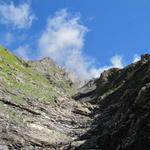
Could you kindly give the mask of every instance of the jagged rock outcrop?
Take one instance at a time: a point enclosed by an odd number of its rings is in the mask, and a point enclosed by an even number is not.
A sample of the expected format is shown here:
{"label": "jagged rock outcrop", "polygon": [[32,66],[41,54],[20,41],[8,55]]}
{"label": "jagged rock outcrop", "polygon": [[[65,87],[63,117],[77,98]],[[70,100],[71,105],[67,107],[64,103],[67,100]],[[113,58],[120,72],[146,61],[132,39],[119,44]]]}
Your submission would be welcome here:
{"label": "jagged rock outcrop", "polygon": [[[93,103],[97,104],[100,107],[95,110],[95,118],[89,131],[81,137],[81,139],[87,141],[76,149],[85,149],[85,150],[89,149],[110,150],[149,150],[150,146],[150,111],[149,113],[150,107],[150,55],[146,54],[141,56],[141,61],[135,63],[128,66],[123,69],[111,69],[102,73],[101,77],[94,81],[94,88],[86,93],[81,91],[75,98],[79,101],[83,101],[87,99]],[[93,86],[92,84],[90,88]]]}
{"label": "jagged rock outcrop", "polygon": [[34,61],[26,62],[12,54],[6,49],[0,46],[0,149],[5,150],[11,149],[24,150],[47,149],[65,149],[69,146],[71,142],[75,140],[89,129],[91,121],[90,113],[93,108],[93,106],[89,104],[81,103],[74,101],[71,97],[72,94],[75,93],[76,89],[71,80],[69,79],[65,70],[55,64],[50,58],[46,58],[39,61]]}
{"label": "jagged rock outcrop", "polygon": [[141,56],[141,60],[122,69],[114,68],[107,70],[101,74],[100,78],[91,80],[82,87],[77,90],[77,86],[71,78],[69,73],[65,69],[58,66],[54,61],[49,58],[45,58],[38,61],[32,61],[26,62],[12,54],[6,49],[0,46],[0,150],[44,150],[96,150],[149,150],[150,144],[150,60],[150,55],[148,54]]}

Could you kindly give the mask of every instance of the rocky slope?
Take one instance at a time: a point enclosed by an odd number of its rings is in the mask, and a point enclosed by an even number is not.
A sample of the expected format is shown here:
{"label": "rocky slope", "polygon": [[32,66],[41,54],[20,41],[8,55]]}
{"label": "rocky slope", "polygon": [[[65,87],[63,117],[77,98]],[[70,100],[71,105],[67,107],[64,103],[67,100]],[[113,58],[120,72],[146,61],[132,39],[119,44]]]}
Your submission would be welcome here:
{"label": "rocky slope", "polygon": [[48,58],[38,61],[34,61],[26,62],[12,54],[6,49],[1,46],[0,49],[0,149],[4,150],[11,149],[21,149],[25,150],[40,149],[65,149],[73,141],[88,130],[91,120],[89,114],[91,113],[89,109],[93,109],[93,106],[89,104],[79,103],[73,100],[71,96],[77,90],[69,78],[65,70],[55,64],[52,60]]}
{"label": "rocky slope", "polygon": [[89,131],[81,137],[81,140],[86,140],[86,142],[76,149],[88,149],[111,150],[150,150],[150,88],[150,55],[146,54],[146,55],[141,56],[141,61],[135,63],[128,66],[123,69],[118,69],[116,68],[103,72],[100,78],[90,82],[81,89],[79,94],[75,95],[75,99],[79,101],[88,101],[95,104],[99,106],[99,108],[95,109],[95,114],[93,122]]}
{"label": "rocky slope", "polygon": [[102,73],[100,78],[91,80],[78,90],[74,80],[72,81],[69,73],[57,65],[54,61],[49,58],[45,58],[38,61],[32,61],[26,62],[12,54],[6,49],[1,46],[0,49],[0,150],[17,150],[69,150],[149,150],[150,144],[150,112],[149,114],[150,106],[150,55],[142,55],[141,60],[122,69],[113,68]]}

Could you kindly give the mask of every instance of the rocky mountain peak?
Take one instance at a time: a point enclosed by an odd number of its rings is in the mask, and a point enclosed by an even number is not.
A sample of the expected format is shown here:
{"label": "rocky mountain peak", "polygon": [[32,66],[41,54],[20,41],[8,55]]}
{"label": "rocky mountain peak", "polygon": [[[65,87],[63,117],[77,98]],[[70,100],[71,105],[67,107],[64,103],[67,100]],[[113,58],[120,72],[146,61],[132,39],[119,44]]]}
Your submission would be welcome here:
{"label": "rocky mountain peak", "polygon": [[148,110],[150,107],[149,103],[150,97],[150,55],[146,54],[141,56],[141,60],[122,69],[111,69],[102,73],[100,78],[95,80],[93,87],[97,87],[89,91],[85,92],[81,92],[77,94],[75,98],[79,101],[83,101],[87,100],[92,103],[95,102],[100,107],[95,109],[95,114],[96,112],[95,118],[92,125],[94,127],[81,137],[87,141],[78,148],[81,149],[87,149],[120,150],[142,150],[140,149],[148,150],[150,145],[149,144],[150,141],[149,138],[150,133],[149,128],[150,123],[149,120],[150,114]]}
{"label": "rocky mountain peak", "polygon": [[141,60],[144,61],[150,61],[150,54],[143,54],[145,55],[141,55]]}
{"label": "rocky mountain peak", "polygon": [[38,62],[44,66],[49,67],[61,67],[55,63],[57,62],[53,62],[55,61],[49,57],[46,57],[37,61],[35,62],[38,63]]}
{"label": "rocky mountain peak", "polygon": [[121,70],[122,69],[117,68],[114,68],[107,70],[102,73],[99,79],[101,82],[102,83],[109,82],[110,80],[114,80],[114,78],[120,74]]}
{"label": "rocky mountain peak", "polygon": [[51,58],[47,57],[44,58],[39,60],[31,61],[33,60],[29,61],[28,62],[28,63],[30,66],[39,67],[40,70],[41,68],[41,72],[42,71],[46,70],[45,71],[47,70],[48,72],[48,69],[55,67],[55,68],[59,66],[57,65],[56,64]]}

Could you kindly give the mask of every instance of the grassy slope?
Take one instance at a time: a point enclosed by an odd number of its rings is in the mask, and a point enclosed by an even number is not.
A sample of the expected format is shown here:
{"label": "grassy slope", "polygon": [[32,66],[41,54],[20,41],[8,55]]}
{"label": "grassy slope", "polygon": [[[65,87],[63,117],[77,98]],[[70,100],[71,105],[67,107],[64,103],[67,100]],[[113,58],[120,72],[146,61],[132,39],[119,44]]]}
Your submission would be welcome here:
{"label": "grassy slope", "polygon": [[[53,81],[55,82],[55,84],[51,83],[41,74],[37,71],[30,67],[25,62],[9,52],[4,47],[0,46],[0,87],[7,92],[6,96],[18,103],[25,103],[24,98],[40,99],[43,101],[50,102],[50,103],[54,101],[55,97],[57,97],[62,94],[60,89],[57,85],[57,81]],[[72,92],[73,91],[69,85],[70,84],[65,81],[61,84],[66,88],[67,94]]]}

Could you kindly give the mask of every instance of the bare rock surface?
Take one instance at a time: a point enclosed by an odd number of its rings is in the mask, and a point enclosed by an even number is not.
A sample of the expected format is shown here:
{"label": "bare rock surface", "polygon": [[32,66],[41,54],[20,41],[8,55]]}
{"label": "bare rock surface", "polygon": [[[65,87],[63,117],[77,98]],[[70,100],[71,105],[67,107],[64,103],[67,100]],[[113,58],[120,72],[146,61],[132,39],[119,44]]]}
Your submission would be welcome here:
{"label": "bare rock surface", "polygon": [[0,54],[2,59],[0,59],[0,69],[1,67],[0,76],[0,149],[13,149],[31,150],[38,149],[67,149],[71,142],[76,140],[88,130],[90,126],[91,120],[91,109],[94,109],[92,105],[81,102],[77,102],[71,98],[71,95],[76,92],[76,88],[72,81],[68,77],[68,73],[62,68],[57,65],[49,58],[45,58],[39,61],[32,61],[26,62],[12,54],[5,48],[1,47],[0,50]]}
{"label": "bare rock surface", "polygon": [[141,60],[122,69],[114,68],[108,70],[102,73],[99,79],[93,79],[78,89],[76,85],[78,84],[77,77],[74,81],[65,69],[57,65],[54,61],[49,58],[45,58],[38,61],[31,61],[27,62],[17,57],[0,45],[0,150],[149,150],[150,146],[150,64],[150,54],[141,55]]}
{"label": "bare rock surface", "polygon": [[93,122],[89,131],[82,136],[81,139],[86,141],[75,149],[87,150],[87,149],[110,150],[149,150],[150,146],[150,104],[150,55],[146,54],[147,55],[142,55],[141,60],[122,69],[111,69],[102,73],[101,77],[95,81],[94,87],[96,83],[96,89],[93,90],[86,93],[81,92],[77,94],[75,98],[79,101],[83,101],[88,98],[91,103],[94,103],[99,107],[95,109],[95,114]]}

